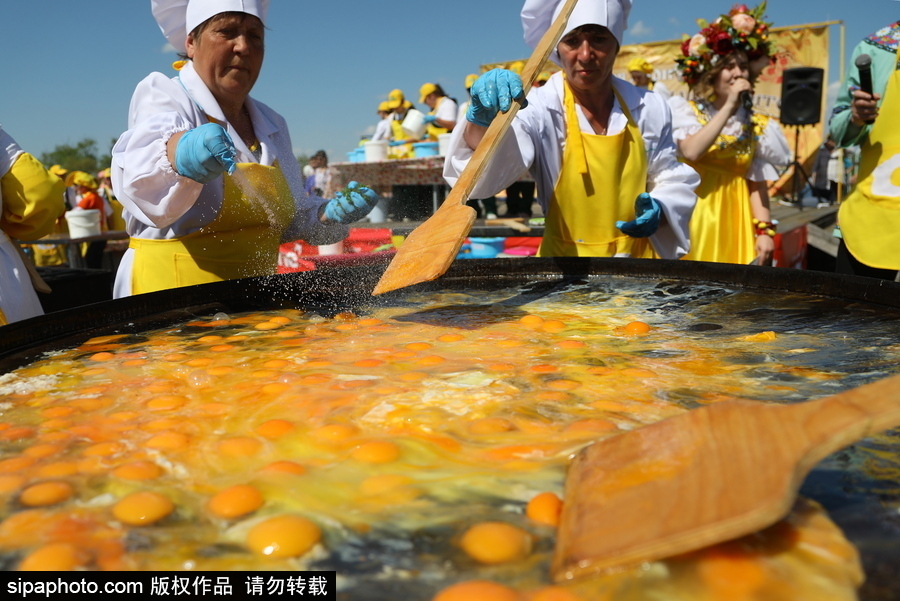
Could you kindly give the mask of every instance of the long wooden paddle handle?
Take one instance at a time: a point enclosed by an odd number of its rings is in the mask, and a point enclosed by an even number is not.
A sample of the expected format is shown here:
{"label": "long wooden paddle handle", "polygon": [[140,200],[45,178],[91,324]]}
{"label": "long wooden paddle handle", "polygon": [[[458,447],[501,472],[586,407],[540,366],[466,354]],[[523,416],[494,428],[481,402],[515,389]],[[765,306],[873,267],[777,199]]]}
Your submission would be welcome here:
{"label": "long wooden paddle handle", "polygon": [[[513,102],[509,111],[500,114],[493,120],[444,204],[450,206],[454,201],[464,205],[476,183],[519,109],[519,103]],[[527,94],[541,69],[561,37],[569,18],[578,0],[567,0],[561,12],[543,36],[525,66],[521,75],[524,93]]]}
{"label": "long wooden paddle handle", "polygon": [[900,425],[900,375],[896,375],[819,400],[795,405],[780,406],[786,413],[794,411],[801,421],[802,431],[810,444],[804,460],[814,465],[832,453],[870,435]]}

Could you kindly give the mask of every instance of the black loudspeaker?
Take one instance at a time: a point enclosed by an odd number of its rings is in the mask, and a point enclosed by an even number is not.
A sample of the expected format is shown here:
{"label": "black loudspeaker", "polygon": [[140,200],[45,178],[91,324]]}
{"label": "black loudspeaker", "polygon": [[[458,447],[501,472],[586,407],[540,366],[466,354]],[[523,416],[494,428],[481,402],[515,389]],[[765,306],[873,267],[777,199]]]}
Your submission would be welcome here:
{"label": "black loudspeaker", "polygon": [[781,116],[780,121],[782,125],[811,125],[820,122],[822,93],[824,70],[820,68],[806,67],[787,68],[783,73],[783,78],[781,96]]}

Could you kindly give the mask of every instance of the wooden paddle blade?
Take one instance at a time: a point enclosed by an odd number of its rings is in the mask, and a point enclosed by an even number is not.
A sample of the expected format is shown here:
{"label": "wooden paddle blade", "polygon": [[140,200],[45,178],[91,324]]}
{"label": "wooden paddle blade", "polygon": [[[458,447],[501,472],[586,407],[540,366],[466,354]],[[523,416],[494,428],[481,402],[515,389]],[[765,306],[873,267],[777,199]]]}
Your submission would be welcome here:
{"label": "wooden paddle blade", "polygon": [[669,557],[742,536],[769,526],[788,514],[804,477],[824,457],[869,435],[900,424],[900,374],[816,401],[787,405],[770,405],[747,401],[729,401],[702,408],[594,443],[578,454],[567,475],[564,503],[551,572],[556,581],[572,579],[614,567]]}
{"label": "wooden paddle blade", "polygon": [[780,438],[780,407],[745,401],[729,401],[700,409],[600,441],[582,450],[568,470],[561,521],[551,571],[555,581],[574,579],[611,568],[664,558],[729,540],[770,525],[788,513],[801,479],[795,478],[794,468],[803,450],[802,445]]}
{"label": "wooden paddle blade", "polygon": [[411,285],[436,279],[445,273],[457,255],[476,218],[476,211],[468,205],[445,203],[438,211],[413,231],[400,246],[388,267],[373,290],[373,294],[377,295]]}

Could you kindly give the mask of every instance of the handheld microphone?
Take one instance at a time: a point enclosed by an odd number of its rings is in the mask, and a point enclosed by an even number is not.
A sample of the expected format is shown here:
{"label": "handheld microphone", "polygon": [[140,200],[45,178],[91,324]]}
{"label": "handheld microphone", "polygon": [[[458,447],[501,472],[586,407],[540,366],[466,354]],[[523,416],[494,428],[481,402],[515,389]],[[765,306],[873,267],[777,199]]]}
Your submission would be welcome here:
{"label": "handheld microphone", "polygon": [[[867,54],[861,54],[856,58],[855,63],[858,70],[860,86],[861,90],[871,95],[873,94],[873,87],[871,73],[871,57]],[[865,121],[868,125],[874,123],[874,119]]]}
{"label": "handheld microphone", "polygon": [[744,108],[748,111],[752,111],[753,105],[753,100],[752,93],[748,91],[744,91],[740,93],[740,99]]}

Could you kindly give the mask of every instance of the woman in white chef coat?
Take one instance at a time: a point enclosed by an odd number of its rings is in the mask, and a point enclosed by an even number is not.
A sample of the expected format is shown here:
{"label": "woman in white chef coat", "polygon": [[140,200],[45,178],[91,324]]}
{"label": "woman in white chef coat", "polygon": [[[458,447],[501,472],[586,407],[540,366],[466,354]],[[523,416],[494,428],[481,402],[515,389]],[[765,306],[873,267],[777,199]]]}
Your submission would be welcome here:
{"label": "woman in white chef coat", "polygon": [[44,285],[37,275],[26,267],[24,255],[18,247],[18,241],[33,241],[53,232],[57,219],[66,211],[63,197],[65,185],[57,176],[51,173],[31,155],[23,151],[13,139],[0,126],[0,326],[44,314],[34,287]]}
{"label": "woman in white chef coat", "polygon": [[[694,190],[700,179],[692,169],[678,161],[672,136],[671,115],[664,99],[611,75],[626,26],[632,0],[600,0],[577,3],[551,59],[563,68],[551,76],[546,85],[528,92],[527,106],[519,111],[471,195],[488,196],[508,187],[527,168],[537,183],[538,198],[545,215],[545,231],[539,254],[543,256],[614,256],[678,258],[689,252],[688,224],[695,201]],[[465,126],[454,129],[443,173],[453,186],[498,111],[508,110],[511,100],[522,96],[521,80],[510,71],[496,69],[482,75],[475,84]],[[563,0],[526,0],[522,13],[526,42],[534,48],[562,9]]]}
{"label": "woman in white chef coat", "polygon": [[129,112],[129,128],[113,147],[112,180],[132,240],[116,275],[114,297],[229,279],[275,273],[279,243],[302,238],[314,246],[335,243],[347,236],[347,224],[364,217],[379,200],[375,193],[365,188],[327,200],[306,194],[285,121],[276,111],[248,96],[262,68],[267,0],[151,0],[152,12],[168,41],[188,59],[174,79],[154,72],[136,86]]}

